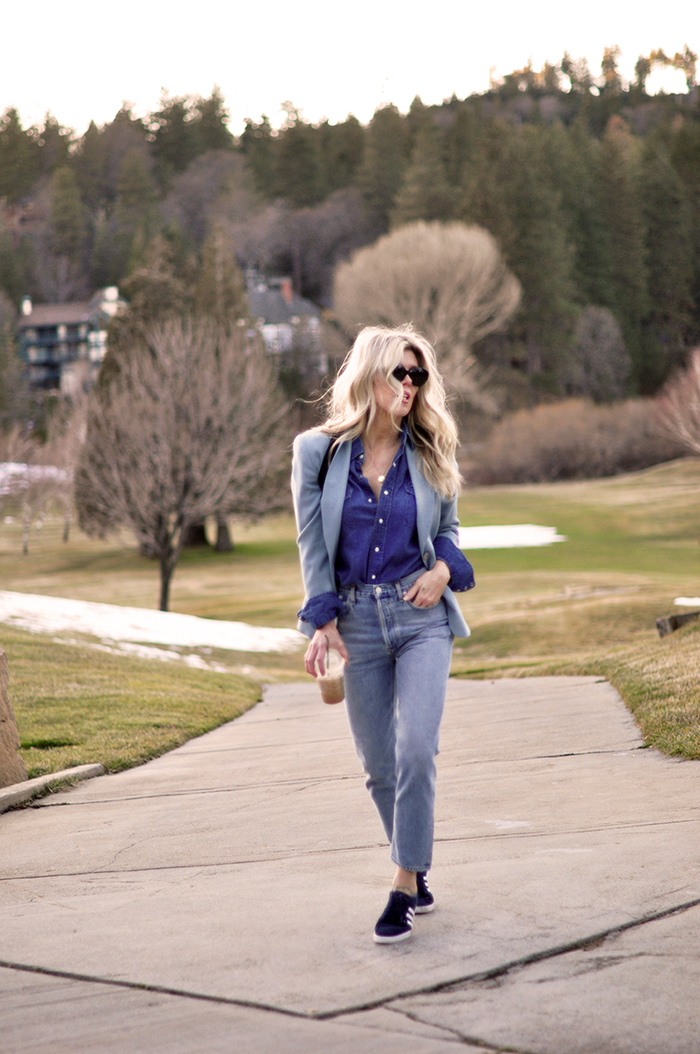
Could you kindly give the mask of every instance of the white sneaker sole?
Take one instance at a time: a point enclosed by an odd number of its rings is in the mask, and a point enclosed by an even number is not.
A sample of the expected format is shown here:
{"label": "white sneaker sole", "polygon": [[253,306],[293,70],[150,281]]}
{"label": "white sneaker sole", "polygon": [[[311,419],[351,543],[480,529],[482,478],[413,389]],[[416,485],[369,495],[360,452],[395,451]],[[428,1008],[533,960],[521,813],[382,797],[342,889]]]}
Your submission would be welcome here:
{"label": "white sneaker sole", "polygon": [[415,910],[415,914],[425,914],[429,913],[433,911],[435,907],[434,901],[432,904],[428,904],[423,906],[417,906]]}
{"label": "white sneaker sole", "polygon": [[375,933],[374,936],[374,942],[380,944],[388,944],[400,942],[412,936],[412,929],[394,936],[382,936]]}

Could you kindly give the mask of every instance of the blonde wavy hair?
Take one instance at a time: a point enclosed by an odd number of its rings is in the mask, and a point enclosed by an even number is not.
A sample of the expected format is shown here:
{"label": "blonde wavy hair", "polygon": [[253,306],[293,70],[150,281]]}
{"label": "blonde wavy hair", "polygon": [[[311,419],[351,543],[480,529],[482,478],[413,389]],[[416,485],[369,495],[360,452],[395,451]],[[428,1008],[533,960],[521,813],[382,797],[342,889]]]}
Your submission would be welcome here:
{"label": "blonde wavy hair", "polygon": [[447,406],[444,385],[438,370],[434,349],[424,337],[409,324],[396,328],[368,326],[361,330],[341,367],[336,380],[328,395],[328,417],[319,430],[335,437],[334,446],[360,436],[376,417],[377,411],[373,381],[381,378],[396,392],[396,406],[400,405],[402,385],[391,375],[405,351],[414,352],[419,364],[429,371],[429,380],[417,390],[412,407],[406,419],[408,431],[419,459],[422,473],[430,484],[443,496],[449,498],[458,493],[462,482],[455,460],[458,439],[456,424]]}

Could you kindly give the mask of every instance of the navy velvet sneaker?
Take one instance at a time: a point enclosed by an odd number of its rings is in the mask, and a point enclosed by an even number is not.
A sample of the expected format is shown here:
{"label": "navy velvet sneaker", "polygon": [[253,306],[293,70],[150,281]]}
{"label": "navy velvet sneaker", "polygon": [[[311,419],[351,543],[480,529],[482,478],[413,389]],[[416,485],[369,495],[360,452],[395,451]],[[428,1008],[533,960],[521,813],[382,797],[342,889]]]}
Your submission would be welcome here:
{"label": "navy velvet sneaker", "polygon": [[387,906],[376,924],[374,935],[374,942],[382,944],[395,943],[407,939],[411,935],[417,900],[416,896],[410,896],[398,890],[392,890]]}
{"label": "navy velvet sneaker", "polygon": [[417,914],[422,914],[432,912],[435,906],[434,897],[427,884],[427,872],[416,872],[417,890],[417,902],[415,910]]}

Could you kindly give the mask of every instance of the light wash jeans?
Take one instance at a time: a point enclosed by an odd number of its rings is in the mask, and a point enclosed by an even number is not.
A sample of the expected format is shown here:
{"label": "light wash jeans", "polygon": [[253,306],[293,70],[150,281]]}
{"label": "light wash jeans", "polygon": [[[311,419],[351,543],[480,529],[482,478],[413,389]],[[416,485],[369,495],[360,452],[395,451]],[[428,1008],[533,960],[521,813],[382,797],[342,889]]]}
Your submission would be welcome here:
{"label": "light wash jeans", "polygon": [[419,609],[401,598],[421,571],[390,584],[354,586],[340,591],[346,611],[338,620],[338,627],[347,647],[351,661],[345,669],[346,707],[356,751],[368,777],[366,783],[391,845],[391,860],[408,871],[426,871],[431,867],[433,842],[436,759],[453,639],[449,626],[446,605],[441,599],[435,607]]}

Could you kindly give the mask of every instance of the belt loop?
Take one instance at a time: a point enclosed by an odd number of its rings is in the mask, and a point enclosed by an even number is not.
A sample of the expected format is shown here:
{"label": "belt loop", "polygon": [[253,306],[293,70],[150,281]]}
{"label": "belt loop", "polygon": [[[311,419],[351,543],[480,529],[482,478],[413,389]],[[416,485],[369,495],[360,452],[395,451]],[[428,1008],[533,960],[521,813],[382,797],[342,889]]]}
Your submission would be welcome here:
{"label": "belt loop", "polygon": [[395,583],[395,587],[397,595],[397,599],[401,600],[403,597],[402,580],[397,580]]}
{"label": "belt loop", "polygon": [[356,590],[355,583],[349,587],[348,598],[349,602],[353,605],[355,604],[355,596]]}

